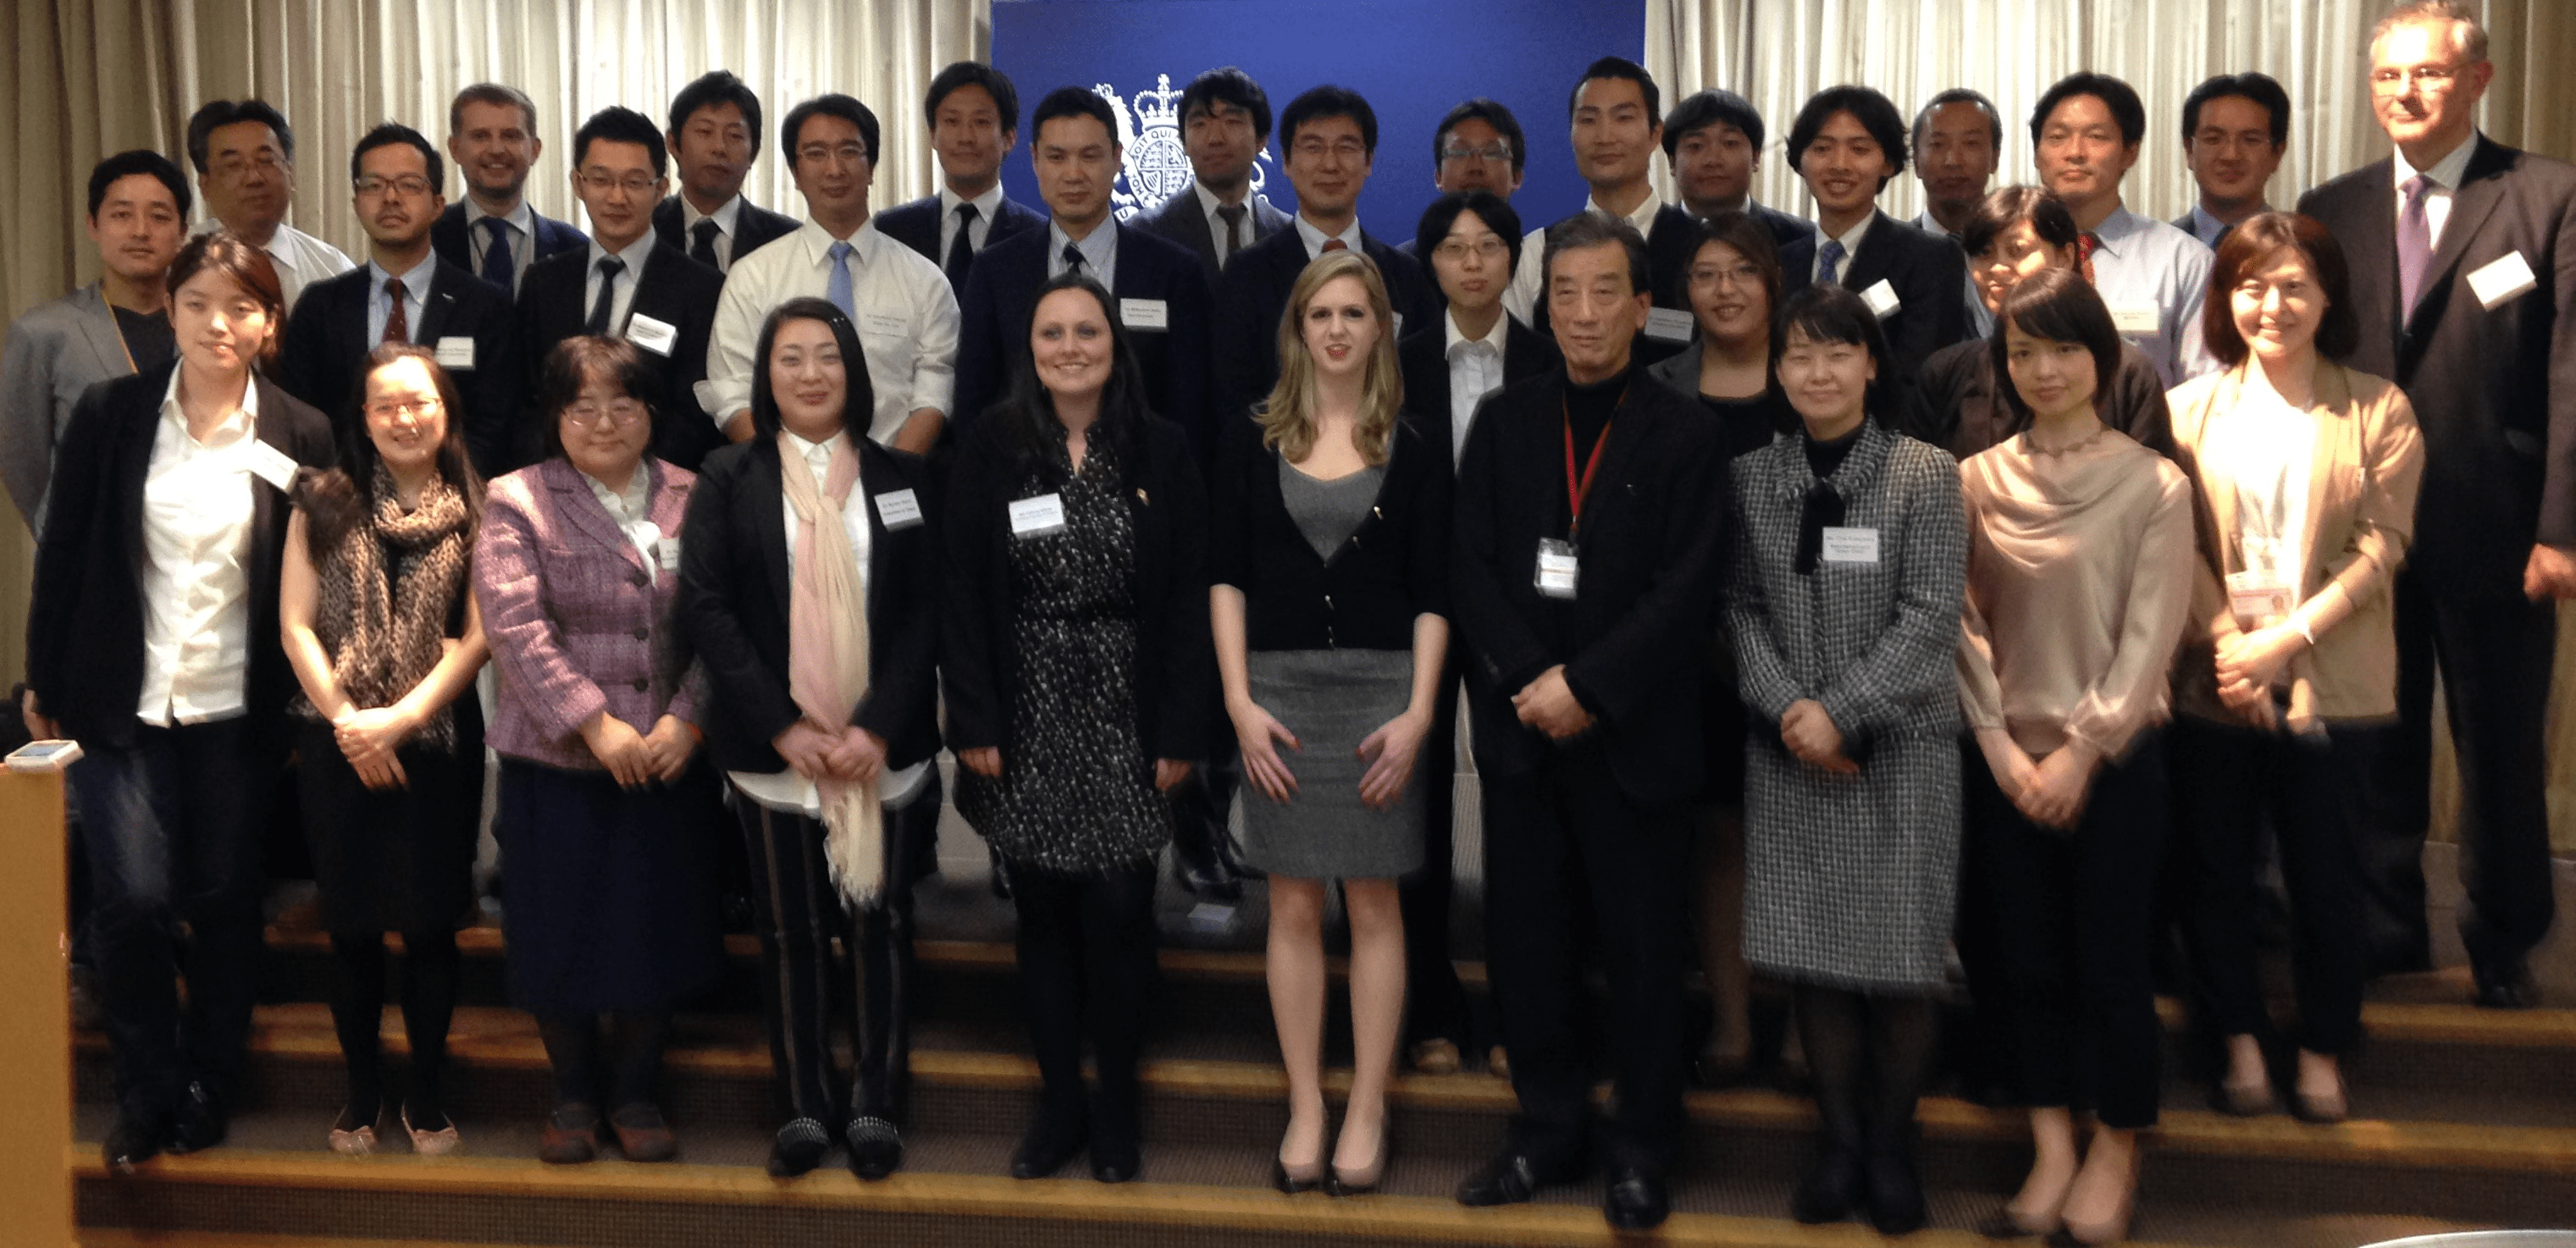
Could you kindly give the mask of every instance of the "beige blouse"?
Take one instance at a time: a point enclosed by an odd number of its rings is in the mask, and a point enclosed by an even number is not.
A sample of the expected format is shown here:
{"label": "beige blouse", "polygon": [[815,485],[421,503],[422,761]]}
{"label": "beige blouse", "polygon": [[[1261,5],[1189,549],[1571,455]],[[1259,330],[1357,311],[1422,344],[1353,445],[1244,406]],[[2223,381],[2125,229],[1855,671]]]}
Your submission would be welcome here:
{"label": "beige blouse", "polygon": [[2106,759],[2119,758],[2137,732],[2168,717],[2168,675],[2191,602],[2195,550],[2191,485],[2179,468],[2116,430],[2106,430],[2061,454],[2034,452],[2027,434],[2015,436],[1961,463],[1970,530],[1969,564],[1958,665],[1963,715],[1974,730],[2004,726],[2023,749],[2044,756],[2071,738],[2086,741]]}

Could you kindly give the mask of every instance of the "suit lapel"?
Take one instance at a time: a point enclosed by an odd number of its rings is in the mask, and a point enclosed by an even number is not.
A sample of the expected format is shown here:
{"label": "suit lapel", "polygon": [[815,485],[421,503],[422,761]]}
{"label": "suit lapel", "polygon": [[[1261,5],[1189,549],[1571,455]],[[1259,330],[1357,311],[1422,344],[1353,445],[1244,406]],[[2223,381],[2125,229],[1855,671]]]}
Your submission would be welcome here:
{"label": "suit lapel", "polygon": [[2511,164],[2504,150],[2480,136],[2477,147],[2463,173],[2462,185],[2455,190],[2449,215],[2443,227],[2441,240],[2430,259],[2416,306],[2417,312],[2436,305],[2434,291],[2461,261],[2464,250],[2503,199],[2507,181],[2501,176]]}
{"label": "suit lapel", "polygon": [[542,473],[545,484],[554,497],[555,509],[573,526],[607,549],[617,551],[630,565],[649,572],[624,530],[608,512],[579,470],[559,458],[545,461]]}
{"label": "suit lapel", "polygon": [[1897,244],[1892,237],[1895,232],[1887,227],[1893,222],[1882,213],[1872,220],[1842,277],[1841,285],[1856,293],[1868,290],[1878,282],[1886,279],[1894,264]]}
{"label": "suit lapel", "polygon": [[413,336],[415,342],[435,349],[454,312],[455,300],[451,283],[443,270],[434,272],[420,325]]}
{"label": "suit lapel", "polygon": [[101,375],[110,376],[136,371],[134,363],[125,347],[114,310],[105,300],[99,286],[84,287],[79,303],[80,315],[77,322],[82,340],[98,361]]}
{"label": "suit lapel", "polygon": [[753,512],[749,518],[752,537],[768,570],[780,619],[787,620],[791,609],[792,573],[787,549],[783,497],[783,467],[775,436],[763,437],[755,433],[755,449],[749,457],[749,488],[742,494]]}

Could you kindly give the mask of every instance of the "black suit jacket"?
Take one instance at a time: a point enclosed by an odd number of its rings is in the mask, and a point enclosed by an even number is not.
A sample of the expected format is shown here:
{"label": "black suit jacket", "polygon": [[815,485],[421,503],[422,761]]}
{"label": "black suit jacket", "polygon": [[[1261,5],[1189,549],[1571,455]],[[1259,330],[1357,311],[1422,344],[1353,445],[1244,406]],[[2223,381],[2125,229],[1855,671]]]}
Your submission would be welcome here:
{"label": "black suit jacket", "polygon": [[[1245,249],[1228,263],[1218,292],[1212,360],[1215,411],[1230,417],[1266,398],[1279,376],[1276,333],[1295,283],[1310,261],[1302,235],[1291,227]],[[1440,294],[1419,264],[1363,231],[1362,251],[1378,265],[1387,284],[1392,310],[1402,318],[1399,335],[1433,323],[1444,307]]]}
{"label": "black suit jacket", "polygon": [[1538,542],[1569,535],[1562,414],[1567,375],[1559,369],[1507,387],[1480,405],[1457,473],[1452,551],[1452,618],[1466,648],[1474,743],[1480,772],[1516,776],[1540,766],[1557,747],[1544,734],[1519,722],[1510,698],[1549,667],[1563,663],[1569,685],[1591,715],[1623,792],[1643,806],[1687,801],[1699,790],[1704,769],[1700,702],[1693,692],[1707,643],[1730,510],[1724,433],[1696,402],[1635,371],[1604,435],[1608,440],[1585,509],[1576,600],[1547,598],[1534,587]]}
{"label": "black suit jacket", "polygon": [[[1404,383],[1405,409],[1421,426],[1427,440],[1437,443],[1436,451],[1454,472],[1457,442],[1447,356],[1447,320],[1445,311],[1428,326],[1413,331],[1399,342],[1399,362]],[[1561,367],[1561,355],[1553,340],[1536,332],[1505,313],[1504,380],[1506,387]]]}
{"label": "black suit jacket", "polygon": [[[638,347],[646,364],[661,381],[654,397],[662,409],[652,452],[665,461],[696,472],[705,455],[727,441],[699,405],[692,387],[704,378],[708,341],[723,280],[719,273],[688,261],[679,250],[657,240],[645,263],[629,306],[628,317],[647,316],[673,327],[676,336],[666,354]],[[587,248],[537,263],[525,277],[516,310],[529,418],[520,422],[512,454],[515,467],[536,461],[542,440],[534,398],[546,358],[560,341],[584,333],[590,310],[584,299],[590,254]],[[624,336],[626,325],[616,325],[611,333]]]}
{"label": "black suit jacket", "polygon": [[[442,260],[470,273],[476,273],[465,204],[458,202],[449,205],[433,225],[431,233],[433,249]],[[586,248],[590,240],[586,234],[572,225],[537,214],[531,209],[534,222],[532,257],[529,267],[553,256]],[[519,285],[525,285],[523,273]],[[505,298],[514,293],[504,291]]]}
{"label": "black suit jacket", "polygon": [[[737,233],[729,258],[735,261],[775,239],[795,232],[799,225],[795,218],[762,209],[745,199],[736,222]],[[676,193],[657,204],[652,213],[653,227],[659,240],[686,254],[692,243],[683,227],[684,214],[680,197]]]}
{"label": "black suit jacket", "polygon": [[[174,363],[95,385],[79,400],[57,455],[48,496],[48,520],[38,548],[27,631],[27,680],[45,712],[61,722],[66,736],[100,745],[127,747],[135,741],[144,662],[145,609],[141,591],[147,560],[143,520],[143,492]],[[254,475],[252,520],[246,558],[248,667],[245,688],[253,726],[272,746],[283,742],[283,709],[295,683],[280,642],[278,572],[292,504],[277,488]],[[253,435],[307,468],[329,468],[338,461],[326,418],[264,378],[256,379],[258,412]]]}
{"label": "black suit jacket", "polygon": [[[1838,283],[1855,293],[1863,293],[1886,280],[1900,301],[1897,311],[1881,320],[1898,383],[1908,386],[1925,361],[1935,352],[1971,337],[1972,329],[1961,293],[1966,287],[1966,259],[1958,243],[1880,212],[1868,227],[1855,254],[1846,260]],[[1813,283],[1814,235],[1811,226],[1798,264],[1784,263],[1783,300]]]}
{"label": "black suit jacket", "polygon": [[[1180,246],[1124,223],[1111,224],[1118,231],[1115,296],[1120,299],[1158,300],[1164,304],[1167,325],[1160,329],[1126,328],[1144,380],[1148,405],[1187,432],[1202,464],[1214,453],[1208,400],[1209,301],[1196,264]],[[1016,357],[1026,354],[1037,291],[1047,281],[1049,230],[1042,226],[990,246],[977,258],[962,299],[954,410],[960,433],[1003,395]]]}
{"label": "black suit jacket", "polygon": [[1803,241],[1807,246],[1807,264],[1812,267],[1813,226],[1804,219],[1749,199],[1746,213],[1769,227],[1777,244],[1783,249],[1784,261],[1787,248]]}
{"label": "black suit jacket", "polygon": [[[877,213],[871,218],[881,233],[900,242],[944,268],[946,258],[939,247],[943,223],[942,198],[935,193]],[[994,246],[1032,228],[1044,227],[1050,217],[1017,203],[1006,196],[1000,201],[982,248],[977,250],[977,262]]]}
{"label": "black suit jacket", "polygon": [[[2400,320],[2395,238],[2396,194],[2392,160],[2381,160],[2309,191],[2297,206],[2335,234],[2348,260],[2351,304],[2361,324],[2360,346],[2342,362],[2361,372],[2395,380],[2411,399],[2425,443],[2425,464],[2408,567],[2439,594],[2490,599],[2518,598],[2531,545],[2576,546],[2576,168],[2478,137],[2411,317]],[[2487,309],[2466,279],[2490,264],[2517,253],[2538,280],[2536,288]]]}
{"label": "black suit jacket", "polygon": [[[786,769],[770,742],[802,717],[789,686],[789,620],[792,580],[785,527],[781,460],[774,435],[728,446],[706,457],[686,513],[677,618],[709,680],[710,693],[702,707],[705,732],[718,767],[766,774]],[[939,636],[939,552],[929,471],[919,458],[860,438],[861,474],[855,490],[866,493],[871,537],[867,605],[870,651],[869,688],[847,721],[885,740],[890,770],[931,758],[938,748],[934,672]],[[890,531],[877,500],[884,494],[912,490],[923,520]]]}
{"label": "black suit jacket", "polygon": [[[1222,280],[1222,266],[1218,263],[1213,232],[1193,185],[1149,213],[1140,214],[1133,220],[1139,227],[1183,246],[1197,256],[1213,299]],[[1257,196],[1246,197],[1252,211],[1245,221],[1252,237],[1245,247],[1268,239],[1293,225],[1290,216]]]}
{"label": "black suit jacket", "polygon": [[[412,341],[434,350],[444,338],[470,338],[474,344],[474,367],[448,370],[466,410],[461,414],[470,456],[478,473],[489,479],[519,465],[514,458],[525,372],[519,356],[516,317],[509,296],[443,258],[437,263],[420,321],[412,327]],[[366,357],[376,344],[367,339],[367,302],[373,280],[373,267],[364,266],[306,287],[286,325],[277,372],[281,387],[327,414],[342,440],[364,436],[357,408],[357,388]]]}

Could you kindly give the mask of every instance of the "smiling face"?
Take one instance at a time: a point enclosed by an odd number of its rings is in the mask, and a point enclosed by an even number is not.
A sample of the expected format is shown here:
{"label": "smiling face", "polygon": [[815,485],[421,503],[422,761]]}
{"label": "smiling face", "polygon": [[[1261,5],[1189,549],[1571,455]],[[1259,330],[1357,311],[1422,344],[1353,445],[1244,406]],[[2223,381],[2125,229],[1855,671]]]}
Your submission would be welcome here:
{"label": "smiling face", "polygon": [[667,180],[653,173],[650,150],[644,143],[595,138],[589,143],[573,176],[575,192],[585,207],[594,239],[611,253],[624,250],[651,229],[651,214],[667,187]]}
{"label": "smiling face", "polygon": [[1778,381],[1789,401],[1814,435],[1822,439],[1839,438],[1864,417],[1869,384],[1877,377],[1876,361],[1864,344],[1811,339],[1803,328],[1793,324],[1787,329],[1777,368]]}
{"label": "smiling face", "polygon": [[1851,216],[1868,212],[1890,170],[1889,154],[1856,116],[1846,110],[1830,114],[1798,160],[1800,172],[1818,202],[1821,216]]}
{"label": "smiling face", "polygon": [[1745,133],[1733,124],[1720,121],[1686,133],[1676,141],[1673,164],[1683,197],[1687,202],[1707,204],[1740,202],[1749,194],[1752,178],[1758,172],[1759,154]]}
{"label": "smiling face", "polygon": [[826,442],[843,431],[843,412],[849,389],[848,367],[831,327],[821,320],[798,318],[781,323],[773,340],[768,361],[770,388],[779,408],[782,426],[810,442]]}
{"label": "smiling face", "polygon": [[2250,204],[2262,202],[2266,183],[2278,168],[2284,150],[2271,140],[2269,109],[2243,96],[2222,96],[2203,102],[2187,151],[2187,162],[2205,198],[2224,204]]}
{"label": "smiling face", "polygon": [[996,102],[985,86],[969,83],[948,91],[934,111],[931,126],[931,143],[946,179],[963,186],[989,186],[996,179],[1002,160],[1016,140],[1015,131],[1004,129]]}
{"label": "smiling face", "polygon": [[1095,117],[1078,114],[1050,118],[1040,126],[1031,151],[1041,195],[1056,220],[1071,235],[1086,234],[1106,218],[1112,205],[1111,191],[1120,168],[1121,147],[1108,129]]}
{"label": "smiling face", "polygon": [[1471,211],[1461,211],[1429,258],[1444,295],[1453,308],[1474,314],[1496,305],[1511,282],[1509,242]]}
{"label": "smiling face", "polygon": [[180,354],[191,364],[221,375],[232,376],[247,370],[260,353],[274,327],[270,311],[256,295],[210,265],[202,267],[173,293],[170,311],[173,330]]}
{"label": "smiling face", "polygon": [[371,371],[365,380],[363,410],[367,434],[380,460],[399,477],[433,469],[446,433],[448,415],[427,361],[407,354]]}
{"label": "smiling face", "polygon": [[434,224],[445,202],[428,179],[426,154],[406,141],[373,147],[360,157],[358,178],[353,189],[353,206],[370,241],[393,252],[405,252],[421,244]]}
{"label": "smiling face", "polygon": [[1694,316],[1701,330],[1711,341],[1732,344],[1764,342],[1770,321],[1770,300],[1758,267],[1731,244],[1717,241],[1703,243],[1689,270],[1688,291]]}
{"label": "smiling face", "polygon": [[2229,294],[2231,315],[2238,333],[2256,356],[2268,359],[2289,359],[2311,348],[2329,303],[2304,254],[2295,248],[2285,247],[2264,258],[2260,264],[2249,269]]}
{"label": "smiling face", "polygon": [[129,282],[157,284],[167,272],[183,240],[186,223],[168,186],[150,174],[132,174],[111,181],[98,209],[87,222],[88,235],[98,250],[104,268]]}
{"label": "smiling face", "polygon": [[2000,313],[2003,301],[2021,281],[2049,267],[2073,269],[2079,264],[2075,248],[2051,248],[2028,220],[2016,220],[1999,231],[1986,249],[1970,259],[1970,271],[1980,298],[1990,315]]}
{"label": "smiling face", "polygon": [[542,150],[542,143],[532,133],[525,113],[515,105],[468,101],[459,110],[459,128],[448,138],[448,153],[471,189],[488,198],[503,200],[515,198],[523,188],[530,168]]}
{"label": "smiling face", "polygon": [[2065,415],[2090,406],[2097,387],[2095,362],[2089,348],[2083,343],[2040,338],[2026,333],[2017,323],[2008,321],[2004,327],[2009,376],[2022,400],[2038,419],[2044,420]]}
{"label": "smiling face", "polygon": [[1314,292],[1299,321],[1301,337],[1320,378],[1363,377],[1375,345],[1384,332],[1362,282],[1357,277],[1346,275],[1327,281]]}
{"label": "smiling face", "polygon": [[1357,118],[1345,115],[1315,118],[1303,122],[1290,142],[1285,168],[1296,193],[1299,210],[1310,218],[1339,218],[1352,213],[1373,165]]}
{"label": "smiling face", "polygon": [[1041,385],[1056,399],[1097,399],[1109,382],[1115,343],[1106,311],[1091,293],[1077,288],[1050,291],[1039,303],[1032,317],[1031,342],[1032,357]]}
{"label": "smiling face", "polygon": [[2120,125],[2102,98],[2080,93],[2059,101],[2043,123],[2035,160],[2044,186],[2062,198],[2080,221],[2088,219],[2088,209],[2118,195],[2120,180],[2137,159],[2138,147],[2126,142]]}
{"label": "smiling face", "polygon": [[1634,287],[1626,248],[1615,241],[1560,251],[1548,266],[1547,296],[1550,325],[1573,380],[1584,383],[1603,380],[1627,367],[1635,336],[1646,323],[1649,294]]}
{"label": "smiling face", "polygon": [[652,433],[649,413],[641,397],[626,392],[608,370],[593,370],[585,379],[576,400],[557,415],[557,435],[569,461],[584,474],[606,483],[626,483],[644,454]]}
{"label": "smiling face", "polygon": [[2394,26],[2373,45],[2370,85],[2374,115],[2395,144],[2409,147],[2421,144],[2445,153],[2472,132],[2476,108],[2494,73],[2492,62],[2469,60],[2457,45],[2454,27],[2446,21],[2410,21]]}
{"label": "smiling face", "polygon": [[846,222],[853,229],[866,218],[873,165],[859,125],[846,118],[819,112],[809,115],[801,125],[795,149],[794,180],[813,217],[833,229]]}
{"label": "smiling face", "polygon": [[1571,120],[1570,137],[1580,176],[1597,191],[1636,184],[1648,176],[1652,157],[1661,142],[1661,122],[1646,109],[1642,85],[1628,78],[1587,79],[1579,90]]}
{"label": "smiling face", "polygon": [[1985,191],[1998,163],[1992,118],[1974,102],[1959,100],[1934,108],[1916,137],[1916,170],[1931,202],[1960,211],[1972,208]]}
{"label": "smiling face", "polygon": [[755,137],[740,107],[730,101],[701,106],[691,113],[679,130],[666,134],[666,141],[684,188],[696,198],[720,206],[738,194],[757,152]]}

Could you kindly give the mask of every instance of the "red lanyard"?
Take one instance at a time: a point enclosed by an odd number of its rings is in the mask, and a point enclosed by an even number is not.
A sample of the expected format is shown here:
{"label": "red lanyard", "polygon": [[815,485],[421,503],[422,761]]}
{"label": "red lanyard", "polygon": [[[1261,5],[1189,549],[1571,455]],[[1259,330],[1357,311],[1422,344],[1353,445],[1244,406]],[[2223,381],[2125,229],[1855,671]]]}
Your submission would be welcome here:
{"label": "red lanyard", "polygon": [[1610,438],[1611,422],[1605,422],[1579,478],[1576,471],[1574,445],[1568,405],[1563,420],[1565,465],[1570,508],[1572,513],[1569,535],[1579,533],[1581,513]]}

